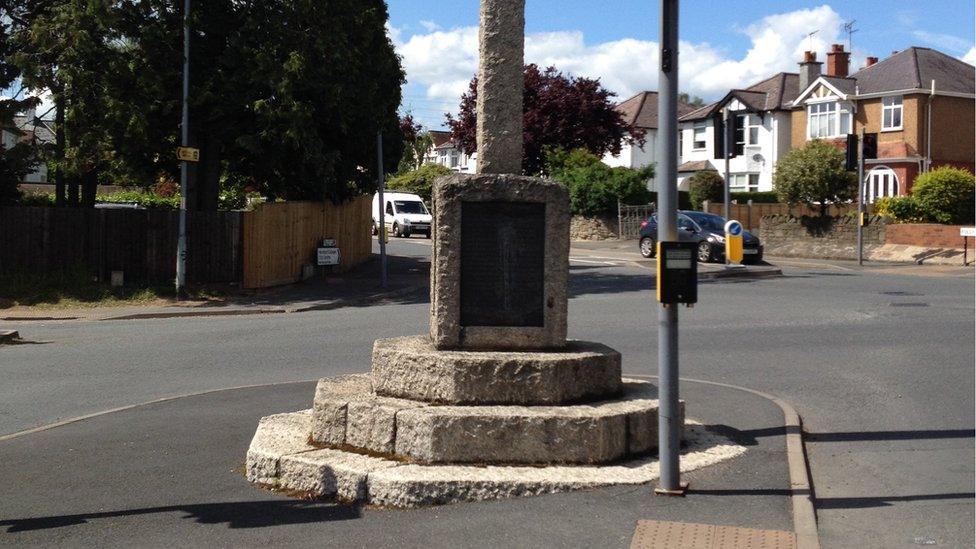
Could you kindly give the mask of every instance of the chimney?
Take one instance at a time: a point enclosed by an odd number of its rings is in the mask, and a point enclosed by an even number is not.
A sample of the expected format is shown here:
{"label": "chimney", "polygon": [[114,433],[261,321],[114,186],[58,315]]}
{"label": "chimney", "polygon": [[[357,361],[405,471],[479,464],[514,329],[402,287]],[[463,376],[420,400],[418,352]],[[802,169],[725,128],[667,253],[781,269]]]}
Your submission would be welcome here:
{"label": "chimney", "polygon": [[865,59],[867,60],[866,61],[865,68],[872,66],[878,62],[878,57],[870,56]]}
{"label": "chimney", "polygon": [[817,61],[815,52],[807,51],[804,54],[804,60],[800,63],[799,76],[799,90],[804,90],[820,75],[822,63]]}
{"label": "chimney", "polygon": [[827,53],[827,76],[847,77],[849,70],[849,61],[850,53],[844,51],[844,44],[833,44],[830,52]]}

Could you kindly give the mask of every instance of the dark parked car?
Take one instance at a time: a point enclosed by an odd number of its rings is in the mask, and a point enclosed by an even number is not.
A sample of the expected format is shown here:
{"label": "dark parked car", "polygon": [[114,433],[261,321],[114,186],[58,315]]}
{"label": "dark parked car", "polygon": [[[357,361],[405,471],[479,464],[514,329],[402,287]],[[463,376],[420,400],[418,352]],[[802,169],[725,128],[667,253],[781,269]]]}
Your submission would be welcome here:
{"label": "dark parked car", "polygon": [[[698,243],[698,261],[703,263],[713,261],[724,261],[725,252],[724,233],[725,218],[713,214],[696,211],[678,211],[678,232],[680,241]],[[657,222],[656,213],[641,223],[639,247],[641,254],[648,258],[654,257],[656,252]],[[745,230],[743,237],[743,263],[757,263],[762,260],[763,248],[758,238]]]}

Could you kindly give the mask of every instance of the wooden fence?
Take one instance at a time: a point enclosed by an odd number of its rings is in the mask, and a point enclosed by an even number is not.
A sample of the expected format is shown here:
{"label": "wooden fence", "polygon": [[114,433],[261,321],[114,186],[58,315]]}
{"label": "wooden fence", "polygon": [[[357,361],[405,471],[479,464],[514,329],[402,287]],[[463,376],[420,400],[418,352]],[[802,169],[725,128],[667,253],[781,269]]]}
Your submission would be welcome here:
{"label": "wooden fence", "polygon": [[[177,239],[178,211],[157,210],[30,207],[0,207],[0,274],[26,273],[41,274],[80,268],[86,269],[99,280],[108,280],[112,271],[123,271],[125,280],[150,284],[169,284],[174,280]],[[193,283],[220,282],[240,282],[242,274],[242,217],[240,212],[187,212],[187,237],[188,245],[187,268],[188,280]]]}
{"label": "wooden fence", "polygon": [[346,270],[367,260],[371,254],[370,219],[371,197],[364,196],[339,205],[329,203],[289,202],[261,204],[253,211],[244,213],[244,240],[245,244],[243,282],[245,288],[258,288],[291,283],[300,279],[302,265],[314,263],[315,250],[324,238],[334,238],[341,253],[341,263],[337,270]]}
{"label": "wooden fence", "polygon": [[[804,205],[790,206],[783,203],[734,203],[730,204],[729,217],[741,222],[746,230],[754,231],[758,234],[761,218],[766,215],[819,216],[819,208],[812,209]],[[829,205],[828,214],[831,216],[839,216],[858,211],[856,204]],[[703,205],[703,210],[717,215],[724,215],[724,204],[720,202],[710,202],[706,201]],[[868,213],[873,212],[873,207],[868,204]]]}

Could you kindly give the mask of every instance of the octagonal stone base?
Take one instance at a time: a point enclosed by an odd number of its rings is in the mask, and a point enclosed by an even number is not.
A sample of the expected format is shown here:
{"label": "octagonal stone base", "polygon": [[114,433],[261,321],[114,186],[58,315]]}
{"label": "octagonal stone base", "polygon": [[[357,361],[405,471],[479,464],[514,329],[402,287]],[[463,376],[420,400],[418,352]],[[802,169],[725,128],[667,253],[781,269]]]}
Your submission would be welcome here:
{"label": "octagonal stone base", "polygon": [[[649,483],[659,477],[658,461],[650,456],[606,465],[560,465],[545,467],[515,466],[427,465],[411,464],[339,450],[318,448],[307,443],[309,411],[264,417],[261,421],[247,453],[246,473],[248,480],[275,489],[299,491],[307,495],[393,507],[411,507],[581,490],[613,485]],[[691,422],[686,429],[686,444],[681,457],[681,472],[687,472],[741,455],[746,448]]]}
{"label": "octagonal stone base", "polygon": [[370,375],[353,375],[319,381],[311,419],[311,437],[314,442],[336,448],[350,448],[422,463],[510,463],[533,464],[571,463],[606,463],[628,456],[646,454],[656,447],[658,401],[655,386],[645,381],[623,380],[620,398],[587,404],[555,406],[441,406],[415,401],[378,396],[370,390]]}
{"label": "octagonal stone base", "polygon": [[564,404],[608,398],[619,394],[621,387],[621,354],[603,344],[571,340],[560,351],[463,351],[437,350],[427,335],[377,340],[374,344],[372,359],[373,385],[377,395],[445,404],[506,404],[529,405]]}

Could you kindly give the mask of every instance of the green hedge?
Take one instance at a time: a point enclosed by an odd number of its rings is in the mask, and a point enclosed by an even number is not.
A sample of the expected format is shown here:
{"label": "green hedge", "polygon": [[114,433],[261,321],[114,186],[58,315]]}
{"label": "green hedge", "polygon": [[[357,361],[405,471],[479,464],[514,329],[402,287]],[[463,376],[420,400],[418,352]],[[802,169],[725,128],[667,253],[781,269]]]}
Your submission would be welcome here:
{"label": "green hedge", "polygon": [[[180,200],[180,195],[165,197],[154,194],[137,191],[122,191],[116,194],[106,195],[96,195],[96,203],[132,203],[147,209],[157,209],[174,210],[179,208]],[[243,192],[224,191],[219,194],[218,209],[224,211],[243,209],[247,206],[247,197]],[[30,193],[21,195],[17,204],[24,206],[55,206],[54,193]]]}
{"label": "green hedge", "polygon": [[945,166],[919,175],[916,179],[909,196],[890,197],[878,199],[875,203],[876,213],[902,223],[972,224],[974,220],[974,199],[976,199],[976,179],[973,174],[963,169]]}
{"label": "green hedge", "polygon": [[731,199],[736,201],[740,204],[744,204],[751,200],[756,204],[761,203],[769,204],[770,203],[779,203],[778,194],[774,191],[766,191],[764,192],[734,192],[730,193]]}
{"label": "green hedge", "polygon": [[568,151],[553,149],[546,152],[546,173],[553,179],[566,185],[569,191],[571,210],[573,214],[591,217],[616,215],[618,202],[626,204],[646,204],[655,200],[652,193],[647,190],[647,183],[654,175],[653,166],[637,169],[618,167],[610,167],[603,163],[599,157],[583,149]]}

